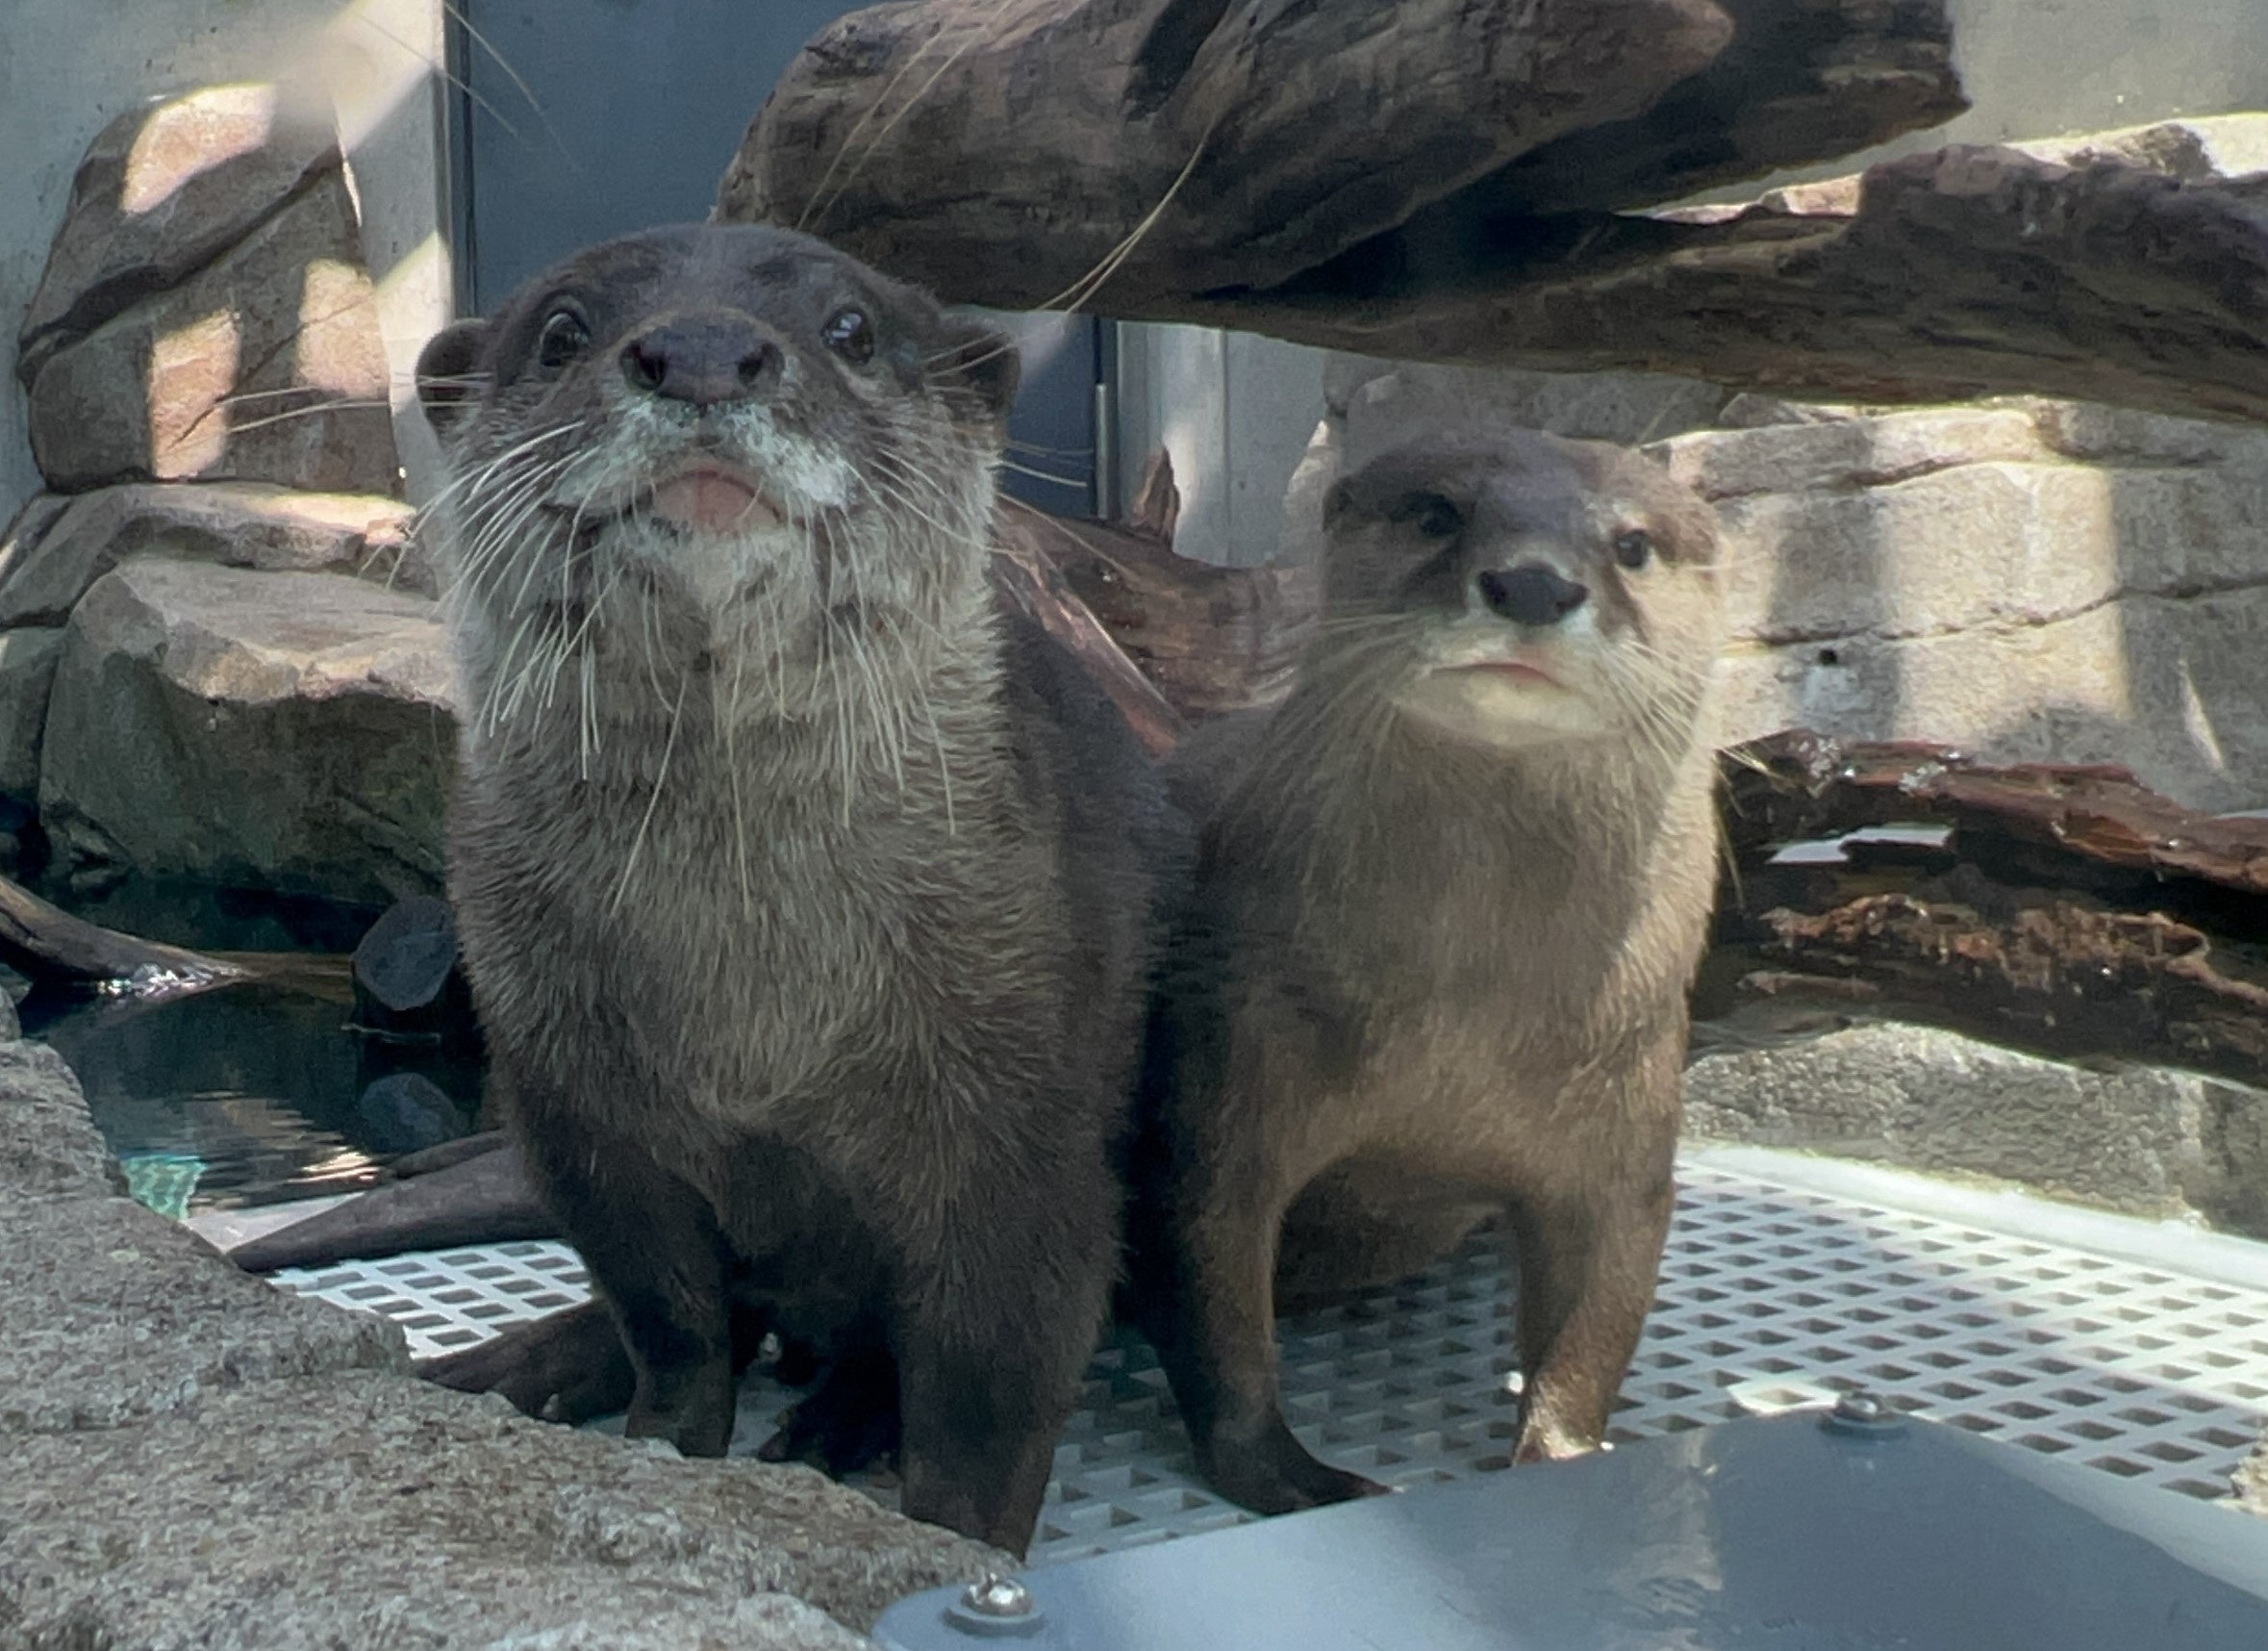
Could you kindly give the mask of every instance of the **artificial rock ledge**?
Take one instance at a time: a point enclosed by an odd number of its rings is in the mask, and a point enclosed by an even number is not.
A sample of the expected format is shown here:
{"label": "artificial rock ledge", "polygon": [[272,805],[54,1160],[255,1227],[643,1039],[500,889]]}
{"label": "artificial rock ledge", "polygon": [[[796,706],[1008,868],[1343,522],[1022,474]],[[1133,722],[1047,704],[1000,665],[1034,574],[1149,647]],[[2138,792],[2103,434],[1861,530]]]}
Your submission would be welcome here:
{"label": "artificial rock ledge", "polygon": [[0,1646],[231,1646],[252,1651],[315,1643],[373,1651],[542,1645],[548,1651],[732,1648],[856,1651],[860,1629],[902,1594],[970,1577],[1003,1556],[902,1518],[804,1468],[676,1460],[674,1453],[524,1420],[501,1401],[450,1393],[408,1376],[400,1334],[390,1323],[288,1295],[244,1275],[187,1231],[127,1200],[68,1069],[51,1052],[14,1041],[0,1052]]}

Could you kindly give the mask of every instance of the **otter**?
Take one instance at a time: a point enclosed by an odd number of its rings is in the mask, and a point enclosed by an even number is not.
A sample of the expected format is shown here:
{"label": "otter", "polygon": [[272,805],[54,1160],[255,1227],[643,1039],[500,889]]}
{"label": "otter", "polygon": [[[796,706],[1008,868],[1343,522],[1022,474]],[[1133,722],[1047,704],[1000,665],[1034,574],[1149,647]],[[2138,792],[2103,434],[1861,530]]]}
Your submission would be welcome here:
{"label": "otter", "polygon": [[1518,1354],[1525,1375],[1514,1459],[1563,1458],[1597,1446],[1650,1307],[1671,1211],[1688,996],[1713,903],[1718,838],[1706,712],[1721,633],[1717,534],[1709,507],[1657,467],[1627,450],[1518,431],[1463,431],[1412,441],[1340,480],[1324,498],[1324,614],[1294,692],[1275,709],[1203,728],[1175,754],[1172,789],[1199,822],[1194,884],[1175,922],[1156,991],[1133,1175],[1134,1272],[1121,1305],[1157,1346],[1204,1473],[1223,1494],[1267,1513],[1378,1491],[1377,1485],[1311,1457],[1279,1413],[1275,1312],[1409,1276],[1490,1220],[1500,1220],[1519,1267]]}
{"label": "otter", "polygon": [[491,318],[449,326],[421,354],[418,390],[450,472],[425,525],[442,574],[462,703],[448,874],[497,1109],[617,1324],[634,1373],[626,1431],[701,1457],[726,1451],[752,1323],[828,1351],[862,1414],[883,1367],[899,1418],[905,1511],[1021,1553],[1118,1267],[1120,1189],[1110,1159],[1141,1045],[1158,777],[1107,699],[1044,633],[998,612],[987,572],[996,474],[1019,363],[1006,336],[810,238],[776,228],[689,224],[598,244],[529,281]]}

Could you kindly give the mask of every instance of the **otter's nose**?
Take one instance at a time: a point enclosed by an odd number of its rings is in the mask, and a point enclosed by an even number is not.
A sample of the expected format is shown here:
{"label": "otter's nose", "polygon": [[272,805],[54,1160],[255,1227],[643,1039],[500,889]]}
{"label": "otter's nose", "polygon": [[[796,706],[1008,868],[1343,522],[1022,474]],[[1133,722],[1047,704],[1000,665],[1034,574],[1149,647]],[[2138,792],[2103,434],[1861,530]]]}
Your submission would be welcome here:
{"label": "otter's nose", "polygon": [[1588,594],[1586,586],[1567,579],[1544,564],[1529,562],[1504,570],[1483,570],[1474,580],[1483,601],[1499,616],[1523,624],[1539,626],[1556,623],[1583,603]]}
{"label": "otter's nose", "polygon": [[694,318],[660,323],[631,341],[622,349],[619,360],[625,379],[635,392],[704,407],[752,398],[778,382],[784,364],[779,343],[749,322],[723,318]]}

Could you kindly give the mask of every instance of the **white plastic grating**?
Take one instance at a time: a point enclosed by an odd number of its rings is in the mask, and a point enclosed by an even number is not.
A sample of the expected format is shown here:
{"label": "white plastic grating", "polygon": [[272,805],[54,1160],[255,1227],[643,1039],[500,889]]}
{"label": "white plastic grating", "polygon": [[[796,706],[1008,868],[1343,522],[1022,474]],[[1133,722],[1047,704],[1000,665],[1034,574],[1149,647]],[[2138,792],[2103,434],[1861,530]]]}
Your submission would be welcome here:
{"label": "white plastic grating", "polygon": [[[1868,1386],[1923,1414],[2197,1497],[2219,1497],[2268,1424],[2268,1262],[2256,1286],[2117,1257],[2148,1246],[2157,1229],[2114,1217],[2058,1213],[2055,1226],[2104,1233],[2103,1253],[1688,1161],[1654,1314],[1624,1389],[1614,1436],[1628,1439],[1824,1401],[1847,1387]],[[1506,1467],[1514,1421],[1512,1296],[1493,1244],[1479,1241],[1412,1283],[1283,1325],[1285,1410],[1302,1440],[1330,1460],[1401,1486]],[[1119,1333],[1098,1353],[1062,1443],[1032,1561],[1062,1560],[1241,1522],[1249,1516],[1215,1498],[1199,1482],[1154,1358],[1138,1337]],[[520,1243],[275,1276],[290,1288],[397,1318],[418,1355],[451,1350],[586,1297],[575,1257],[560,1244]],[[794,1393],[756,1374],[745,1384],[735,1453],[754,1451]],[[895,1495],[883,1478],[853,1481],[886,1502]]]}

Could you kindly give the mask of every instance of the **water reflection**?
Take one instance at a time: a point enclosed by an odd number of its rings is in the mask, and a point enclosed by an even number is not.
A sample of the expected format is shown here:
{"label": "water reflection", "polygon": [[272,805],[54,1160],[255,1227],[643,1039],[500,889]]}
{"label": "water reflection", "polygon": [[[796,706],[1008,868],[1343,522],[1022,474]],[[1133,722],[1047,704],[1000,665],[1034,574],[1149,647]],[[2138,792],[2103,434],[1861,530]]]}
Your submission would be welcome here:
{"label": "water reflection", "polygon": [[352,1190],[369,1183],[383,1165],[407,1153],[470,1132],[479,1107],[476,1064],[423,1046],[383,1042],[353,1031],[342,968],[314,966],[304,980],[239,986],[155,1003],[121,1001],[42,1003],[37,994],[21,1006],[26,1031],[54,1047],[76,1071],[96,1122],[120,1160],[136,1197],[166,1213],[243,1206]]}

